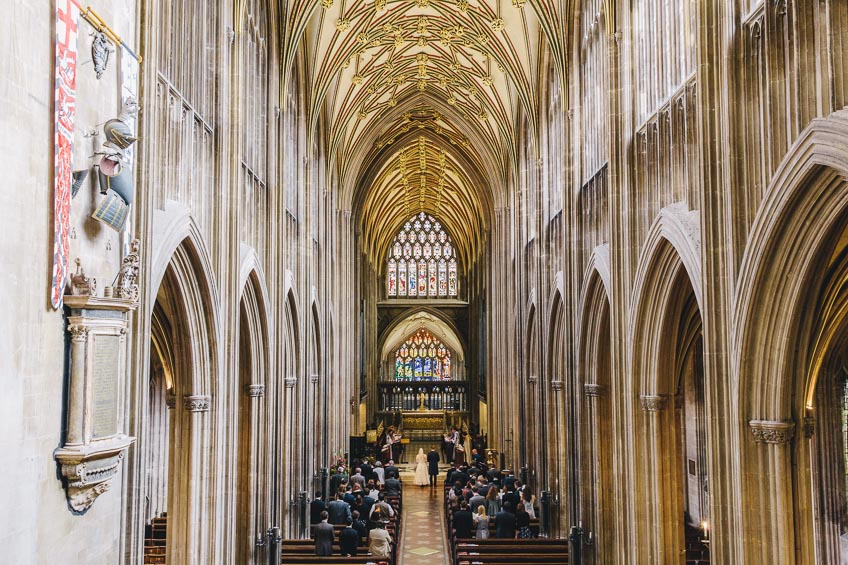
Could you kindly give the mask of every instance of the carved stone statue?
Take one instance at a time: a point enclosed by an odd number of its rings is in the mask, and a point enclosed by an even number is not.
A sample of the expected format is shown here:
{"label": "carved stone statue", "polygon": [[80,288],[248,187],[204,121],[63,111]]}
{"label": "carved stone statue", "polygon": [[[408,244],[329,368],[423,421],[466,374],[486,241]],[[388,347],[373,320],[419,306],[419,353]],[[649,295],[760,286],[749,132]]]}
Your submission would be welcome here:
{"label": "carved stone statue", "polygon": [[140,243],[137,238],[131,242],[130,252],[124,257],[121,268],[118,274],[114,285],[116,297],[130,300],[137,303],[139,296],[139,288],[137,282],[139,272],[140,256],[139,258]]}

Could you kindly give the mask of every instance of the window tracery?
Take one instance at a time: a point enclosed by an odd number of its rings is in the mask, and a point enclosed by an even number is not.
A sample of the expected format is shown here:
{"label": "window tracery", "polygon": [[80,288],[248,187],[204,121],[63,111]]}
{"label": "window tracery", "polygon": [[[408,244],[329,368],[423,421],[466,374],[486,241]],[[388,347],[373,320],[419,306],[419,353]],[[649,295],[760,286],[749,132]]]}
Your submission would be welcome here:
{"label": "window tracery", "polygon": [[451,356],[450,351],[440,340],[427,330],[420,329],[410,337],[396,350],[395,380],[404,381],[446,381],[451,380]]}
{"label": "window tracery", "polygon": [[458,265],[452,239],[447,233],[441,223],[430,215],[422,212],[412,217],[402,226],[390,247],[386,280],[388,297],[409,298],[454,298],[458,296]]}

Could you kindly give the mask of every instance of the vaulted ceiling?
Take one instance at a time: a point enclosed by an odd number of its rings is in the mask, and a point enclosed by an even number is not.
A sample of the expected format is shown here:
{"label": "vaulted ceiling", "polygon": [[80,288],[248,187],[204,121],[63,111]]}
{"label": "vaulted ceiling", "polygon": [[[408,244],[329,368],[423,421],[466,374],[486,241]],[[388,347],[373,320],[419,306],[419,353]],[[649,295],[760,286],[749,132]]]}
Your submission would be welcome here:
{"label": "vaulted ceiling", "polygon": [[415,213],[425,211],[442,220],[454,239],[466,266],[481,248],[494,208],[504,203],[522,126],[535,135],[539,84],[548,73],[540,71],[542,48],[553,54],[548,62],[563,67],[562,51],[568,0],[535,0],[525,6],[525,0],[305,0],[286,4],[288,51],[304,49],[310,76],[307,103],[313,125],[321,119],[328,126],[328,160],[338,179],[342,205],[347,202],[356,212],[363,245],[372,261],[378,266],[399,226]]}

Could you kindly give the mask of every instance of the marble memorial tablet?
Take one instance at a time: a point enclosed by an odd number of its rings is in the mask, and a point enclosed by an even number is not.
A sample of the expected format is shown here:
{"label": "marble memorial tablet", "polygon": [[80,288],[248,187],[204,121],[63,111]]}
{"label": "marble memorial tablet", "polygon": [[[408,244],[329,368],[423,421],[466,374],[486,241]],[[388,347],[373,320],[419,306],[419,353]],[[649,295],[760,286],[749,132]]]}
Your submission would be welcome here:
{"label": "marble memorial tablet", "polygon": [[93,350],[92,393],[92,424],[94,437],[105,437],[117,433],[117,388],[119,365],[119,353],[120,340],[119,336],[109,335],[96,335]]}

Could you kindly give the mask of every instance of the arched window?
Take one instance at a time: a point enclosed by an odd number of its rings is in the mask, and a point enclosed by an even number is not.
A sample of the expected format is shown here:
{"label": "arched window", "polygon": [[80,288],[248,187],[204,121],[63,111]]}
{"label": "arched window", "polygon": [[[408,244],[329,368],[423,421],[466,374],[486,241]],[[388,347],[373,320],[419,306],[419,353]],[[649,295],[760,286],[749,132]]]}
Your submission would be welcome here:
{"label": "arched window", "polygon": [[454,298],[458,296],[458,278],[456,252],[451,238],[444,229],[440,222],[428,214],[422,212],[412,217],[403,225],[391,245],[388,259],[386,280],[388,296],[401,298],[414,297],[428,298],[445,297]]}
{"label": "arched window", "polygon": [[450,351],[440,340],[425,329],[421,329],[408,338],[396,351],[396,363],[395,380],[414,381],[445,381],[451,379],[451,360]]}

